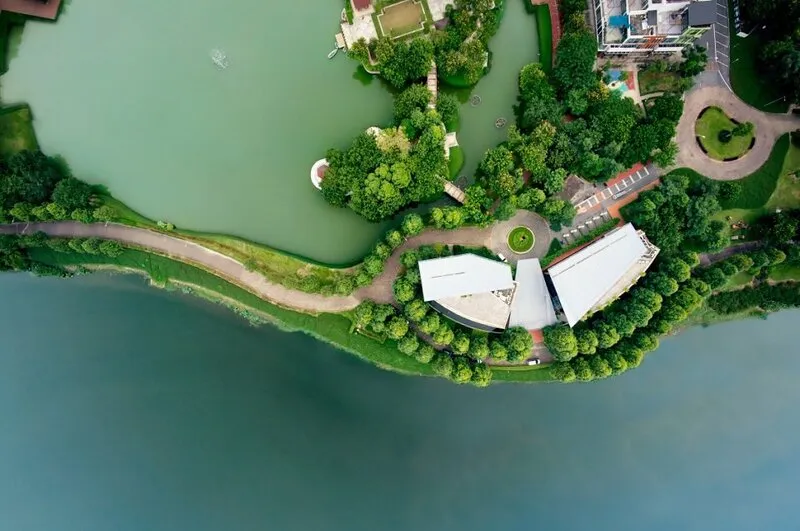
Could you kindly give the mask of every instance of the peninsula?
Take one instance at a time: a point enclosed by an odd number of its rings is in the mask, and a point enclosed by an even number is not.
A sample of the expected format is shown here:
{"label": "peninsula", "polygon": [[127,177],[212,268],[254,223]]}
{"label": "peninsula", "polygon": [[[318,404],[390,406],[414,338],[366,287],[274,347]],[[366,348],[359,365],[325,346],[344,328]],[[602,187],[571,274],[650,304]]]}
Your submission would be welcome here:
{"label": "peninsula", "polygon": [[[31,109],[22,104],[0,110],[0,268],[64,277],[96,270],[140,271],[161,287],[180,289],[224,304],[248,320],[304,331],[390,371],[445,377],[457,383],[485,386],[494,381],[587,381],[615,376],[638,366],[663,337],[689,326],[752,316],[800,305],[800,182],[800,113],[793,104],[779,110],[736,80],[737,69],[753,63],[754,48],[740,47],[738,62],[728,62],[728,50],[738,19],[712,0],[654,4],[597,0],[345,0],[334,35],[337,49],[344,49],[358,75],[375,76],[393,90],[392,118],[385,124],[358,123],[358,135],[306,161],[311,173],[295,176],[329,206],[389,227],[362,260],[342,267],[319,263],[235,236],[196,231],[138,214],[104,187],[85,182],[60,158],[43,153],[36,142]],[[539,58],[519,70],[513,115],[490,117],[486,126],[502,134],[502,141],[484,152],[465,151],[466,113],[483,104],[475,86],[493,73],[492,43],[512,2],[524,7],[538,41]],[[764,55],[778,62],[800,49],[790,34],[774,34],[764,46]],[[0,11],[3,43],[44,3],[31,1],[31,10]],[[799,79],[782,79],[779,72],[771,85],[787,103],[800,101]],[[754,22],[782,16],[766,8],[745,13]]]}

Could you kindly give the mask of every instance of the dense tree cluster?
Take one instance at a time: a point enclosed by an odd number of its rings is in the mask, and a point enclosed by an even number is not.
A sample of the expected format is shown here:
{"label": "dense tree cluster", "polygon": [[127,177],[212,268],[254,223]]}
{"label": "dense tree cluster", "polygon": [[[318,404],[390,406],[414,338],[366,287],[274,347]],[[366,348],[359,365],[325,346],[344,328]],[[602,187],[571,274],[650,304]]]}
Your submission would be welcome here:
{"label": "dense tree cluster", "polygon": [[321,185],[323,197],[334,206],[350,208],[371,222],[388,218],[409,205],[438,198],[443,190],[443,181],[449,174],[443,146],[445,133],[440,117],[435,110],[423,111],[431,95],[424,86],[415,85],[400,94],[395,102],[395,120],[401,127],[384,129],[377,136],[367,132],[360,134],[346,150],[331,149],[326,156],[329,166]]}
{"label": "dense tree cluster", "polygon": [[690,243],[696,247],[712,251],[724,248],[730,242],[724,232],[724,223],[709,218],[721,209],[717,198],[720,193],[720,188],[718,184],[693,173],[677,170],[662,178],[662,185],[654,189],[641,193],[636,201],[622,208],[623,217],[647,233],[651,241],[663,251],[668,252],[678,249],[685,243]]}
{"label": "dense tree cluster", "polygon": [[741,0],[743,19],[748,26],[747,31],[753,29],[764,44],[761,53],[761,60],[758,64],[762,68],[762,73],[775,83],[792,103],[800,103],[800,3],[795,0]]}
{"label": "dense tree cluster", "polygon": [[735,314],[753,310],[768,312],[776,311],[787,308],[794,308],[800,306],[800,284],[793,282],[785,282],[773,285],[763,283],[753,287],[747,287],[737,290],[720,292],[711,296],[708,301],[709,307],[721,314]]}
{"label": "dense tree cluster", "polygon": [[431,34],[437,67],[442,78],[451,83],[459,85],[473,85],[483,76],[488,58],[488,41],[498,30],[501,5],[504,0],[456,0],[454,5],[448,6],[446,10],[447,24],[444,28]]}
{"label": "dense tree cluster", "polygon": [[22,151],[0,161],[0,221],[42,221],[72,219],[83,222],[89,222],[112,216],[107,207],[96,208],[92,201],[92,187],[86,183],[71,176],[57,159],[45,155],[39,151]]}

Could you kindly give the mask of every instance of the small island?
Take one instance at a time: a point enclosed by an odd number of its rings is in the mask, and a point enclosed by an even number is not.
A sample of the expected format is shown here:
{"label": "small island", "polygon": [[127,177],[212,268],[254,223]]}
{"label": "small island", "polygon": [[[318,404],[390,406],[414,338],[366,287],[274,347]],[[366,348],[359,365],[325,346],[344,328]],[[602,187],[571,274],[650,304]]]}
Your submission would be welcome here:
{"label": "small island", "polygon": [[[610,14],[604,2],[596,26],[587,26],[584,1],[536,2],[529,0],[345,0],[335,40],[358,70],[380,78],[393,91],[393,112],[386,124],[359,123],[355,138],[342,138],[298,175],[326,208],[346,209],[365,223],[384,222],[389,228],[359,262],[334,267],[233,236],[200,232],[140,215],[105,188],[82,181],[62,159],[43,153],[36,142],[30,109],[23,105],[0,111],[0,268],[62,277],[102,270],[144,273],[158,286],[176,288],[223,304],[254,324],[271,324],[308,333],[386,369],[483,387],[498,381],[593,381],[628,372],[658,348],[660,338],[694,325],[767,314],[800,303],[800,116],[766,113],[732,92],[704,49],[692,42],[710,28],[710,0],[699,0],[646,13]],[[465,153],[458,140],[464,109],[482,101],[472,88],[492,71],[492,41],[509,2],[522,2],[539,33],[540,58],[519,70],[513,115],[483,125],[502,130],[503,140],[483,153]],[[479,162],[471,175],[461,175],[466,157]]]}

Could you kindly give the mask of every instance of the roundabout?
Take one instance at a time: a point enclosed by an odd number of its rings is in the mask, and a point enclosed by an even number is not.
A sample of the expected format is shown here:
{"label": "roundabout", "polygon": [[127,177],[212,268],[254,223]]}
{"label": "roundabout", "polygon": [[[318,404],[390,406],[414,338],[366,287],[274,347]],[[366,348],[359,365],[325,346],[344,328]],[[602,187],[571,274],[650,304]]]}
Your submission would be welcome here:
{"label": "roundabout", "polygon": [[749,122],[742,123],[729,117],[721,108],[712,106],[704,108],[699,114],[695,124],[696,141],[703,152],[710,158],[718,161],[729,162],[737,160],[746,155],[755,146],[755,126]]}
{"label": "roundabout", "polygon": [[535,237],[533,231],[527,227],[523,226],[517,226],[510,231],[507,238],[508,247],[513,252],[519,254],[524,254],[530,251],[533,247],[535,243]]}

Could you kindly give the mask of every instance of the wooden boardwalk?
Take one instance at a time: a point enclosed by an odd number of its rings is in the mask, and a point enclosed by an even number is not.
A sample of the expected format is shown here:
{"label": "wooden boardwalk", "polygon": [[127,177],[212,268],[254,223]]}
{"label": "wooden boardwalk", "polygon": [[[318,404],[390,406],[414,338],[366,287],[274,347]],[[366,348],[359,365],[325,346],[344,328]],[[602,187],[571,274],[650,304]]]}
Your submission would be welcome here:
{"label": "wooden boardwalk", "polygon": [[431,99],[428,105],[429,109],[435,109],[438,92],[438,76],[436,64],[435,62],[432,62],[430,71],[428,72],[427,79],[427,87],[431,94]]}
{"label": "wooden boardwalk", "polygon": [[55,20],[58,14],[61,0],[47,0],[45,3],[37,0],[0,0],[0,11],[5,11],[52,20]]}
{"label": "wooden boardwalk", "polygon": [[451,197],[455,200],[462,204],[464,204],[466,198],[465,193],[463,190],[451,182],[449,181],[445,181],[445,192]]}

